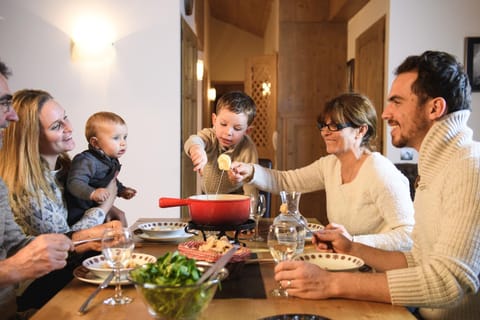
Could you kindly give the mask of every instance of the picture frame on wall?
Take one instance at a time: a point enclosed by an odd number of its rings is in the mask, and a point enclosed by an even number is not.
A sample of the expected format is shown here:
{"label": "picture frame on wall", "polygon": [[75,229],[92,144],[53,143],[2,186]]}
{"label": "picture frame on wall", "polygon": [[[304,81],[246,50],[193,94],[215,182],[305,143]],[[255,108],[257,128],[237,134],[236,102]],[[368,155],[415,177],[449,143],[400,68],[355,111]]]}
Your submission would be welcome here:
{"label": "picture frame on wall", "polygon": [[472,92],[480,92],[480,37],[467,37],[466,40],[466,58],[465,56],[466,64],[466,70],[468,75],[472,90]]}

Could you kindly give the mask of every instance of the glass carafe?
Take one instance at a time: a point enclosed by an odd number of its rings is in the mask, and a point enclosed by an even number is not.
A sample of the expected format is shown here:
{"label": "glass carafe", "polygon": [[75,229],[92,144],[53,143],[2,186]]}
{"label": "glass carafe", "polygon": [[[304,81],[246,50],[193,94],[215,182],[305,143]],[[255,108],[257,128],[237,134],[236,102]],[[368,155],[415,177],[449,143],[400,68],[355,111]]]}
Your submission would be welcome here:
{"label": "glass carafe", "polygon": [[302,220],[307,224],[306,220],[301,214],[299,210],[299,205],[301,194],[300,192],[293,191],[289,192],[285,191],[281,191],[280,196],[282,203],[279,215],[274,219],[274,223],[282,221],[286,221],[296,225],[297,232],[298,236],[297,240],[298,242],[296,250],[296,254],[301,254],[304,250],[305,238],[306,232],[304,226],[297,220]]}

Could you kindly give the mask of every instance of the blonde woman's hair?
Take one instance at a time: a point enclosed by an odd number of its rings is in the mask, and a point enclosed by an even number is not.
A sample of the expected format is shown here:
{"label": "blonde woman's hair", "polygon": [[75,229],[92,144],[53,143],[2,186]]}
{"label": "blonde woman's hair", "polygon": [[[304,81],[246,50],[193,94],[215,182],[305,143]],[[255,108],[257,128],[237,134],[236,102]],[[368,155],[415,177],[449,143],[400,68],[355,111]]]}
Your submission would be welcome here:
{"label": "blonde woman's hair", "polygon": [[101,111],[103,112],[98,112],[94,114],[89,117],[86,123],[85,130],[85,136],[89,144],[91,138],[97,136],[102,124],[106,122],[114,123],[115,124],[126,125],[126,124],[122,117],[112,112]]}
{"label": "blonde woman's hair", "polygon": [[[29,210],[30,203],[22,203],[21,199],[29,199],[36,200],[40,205],[42,192],[51,199],[55,199],[52,189],[45,176],[45,171],[49,170],[45,161],[41,159],[39,148],[39,139],[41,132],[41,128],[39,116],[40,111],[47,101],[53,99],[49,93],[44,91],[27,89],[16,92],[13,96],[13,107],[18,115],[19,119],[17,122],[11,122],[4,132],[3,145],[0,151],[0,175],[9,189],[10,202],[13,212]],[[68,158],[68,155],[61,155],[62,159]]]}

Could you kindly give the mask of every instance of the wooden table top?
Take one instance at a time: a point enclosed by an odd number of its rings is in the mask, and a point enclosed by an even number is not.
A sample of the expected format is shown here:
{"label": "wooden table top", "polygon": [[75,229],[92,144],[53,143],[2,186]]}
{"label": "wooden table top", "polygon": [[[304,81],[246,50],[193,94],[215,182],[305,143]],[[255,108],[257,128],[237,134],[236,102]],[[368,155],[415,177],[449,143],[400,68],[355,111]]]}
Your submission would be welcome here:
{"label": "wooden table top", "polygon": [[[273,278],[273,263],[260,263],[260,269],[263,282],[267,295],[267,299],[213,299],[203,314],[201,319],[226,319],[230,320],[259,319],[269,316],[281,314],[314,314],[333,319],[416,319],[403,307],[393,306],[388,304],[342,299],[316,300],[307,300],[295,298],[277,298],[268,296],[268,292],[278,285]],[[79,307],[95,289],[97,285],[85,283],[75,278],[32,317],[33,320],[67,319],[92,319],[99,320],[110,319],[114,320],[131,319],[153,319],[133,285],[122,286],[125,294],[133,298],[133,302],[127,305],[115,306],[109,306],[102,303],[105,298],[113,295],[114,291],[113,286],[102,290],[91,302],[86,313],[82,315],[76,314]],[[174,243],[166,243],[148,242],[138,238],[136,244],[136,252],[148,253],[158,257],[169,251],[174,251],[178,244]],[[260,258],[271,258],[265,243],[243,241]],[[139,219],[133,226],[149,221],[155,221],[160,219]],[[270,221],[266,218],[261,224],[264,230]],[[312,246],[307,245],[305,251],[314,250]]]}

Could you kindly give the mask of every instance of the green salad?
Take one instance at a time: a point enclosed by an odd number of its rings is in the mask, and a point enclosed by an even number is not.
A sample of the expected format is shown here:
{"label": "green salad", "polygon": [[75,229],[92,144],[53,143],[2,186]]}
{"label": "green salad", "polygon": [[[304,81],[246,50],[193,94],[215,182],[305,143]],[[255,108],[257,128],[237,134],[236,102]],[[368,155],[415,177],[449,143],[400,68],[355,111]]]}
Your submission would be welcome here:
{"label": "green salad", "polygon": [[148,263],[130,272],[130,277],[135,283],[137,289],[143,296],[147,304],[151,314],[162,319],[197,319],[199,315],[208,304],[215,293],[218,282],[210,283],[207,281],[200,285],[195,285],[201,275],[201,270],[197,267],[196,260],[188,258],[175,251],[158,258],[156,263]]}
{"label": "green salad", "polygon": [[131,272],[131,276],[134,281],[140,283],[149,283],[162,286],[182,286],[195,284],[201,275],[201,272],[196,265],[196,260],[183,256],[176,251],[172,253],[170,252],[161,257],[159,257],[155,263],[147,263],[141,268],[136,269]]}

